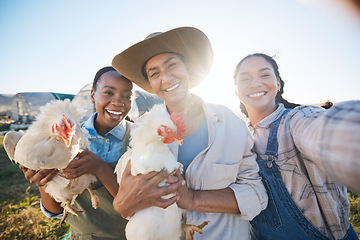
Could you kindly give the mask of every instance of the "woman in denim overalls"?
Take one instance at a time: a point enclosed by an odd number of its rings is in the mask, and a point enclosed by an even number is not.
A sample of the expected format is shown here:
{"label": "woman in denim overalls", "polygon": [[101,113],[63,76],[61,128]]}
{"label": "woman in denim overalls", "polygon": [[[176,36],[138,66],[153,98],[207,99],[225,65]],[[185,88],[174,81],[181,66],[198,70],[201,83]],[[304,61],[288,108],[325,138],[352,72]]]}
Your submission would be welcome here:
{"label": "woman in denim overalls", "polygon": [[[277,64],[272,58],[264,54],[254,54],[246,57],[237,65],[234,75],[237,93],[240,100],[242,110],[250,119],[249,128],[255,138],[255,150],[258,155],[258,163],[269,198],[268,207],[252,220],[251,225],[251,239],[358,239],[349,221],[349,201],[347,197],[347,188],[339,182],[356,188],[360,175],[356,162],[360,152],[354,143],[360,144],[360,101],[351,101],[340,104],[328,110],[317,107],[307,107],[289,103],[281,97],[284,83],[280,77]],[[355,164],[343,164],[339,161],[348,161]]]}

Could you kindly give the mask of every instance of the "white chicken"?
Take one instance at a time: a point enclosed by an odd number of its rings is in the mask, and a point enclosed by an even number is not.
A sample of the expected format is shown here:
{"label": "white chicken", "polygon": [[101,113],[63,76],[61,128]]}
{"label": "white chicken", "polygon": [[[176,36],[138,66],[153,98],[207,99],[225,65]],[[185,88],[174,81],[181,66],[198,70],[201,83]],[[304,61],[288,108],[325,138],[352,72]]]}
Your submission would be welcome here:
{"label": "white chicken", "polygon": [[[88,141],[80,127],[78,121],[82,116],[85,111],[67,99],[63,101],[59,100],[53,101],[42,107],[34,122],[24,134],[17,132],[8,132],[4,138],[4,147],[10,159],[30,169],[36,170],[47,169],[64,169],[76,156],[81,151],[88,147]],[[100,201],[90,188],[90,184],[98,180],[93,174],[85,174],[75,179],[70,180],[65,178],[59,170],[55,177],[44,186],[44,190],[54,198],[64,209],[64,215],[60,224],[62,224],[69,212],[76,216],[82,211],[74,208],[71,206],[78,194],[83,192],[87,188],[91,194],[92,206],[96,209]]]}
{"label": "white chicken", "polygon": [[[182,138],[185,131],[185,126],[179,115],[173,112],[170,116],[163,105],[155,105],[150,111],[137,120],[131,134],[130,149],[122,156],[115,169],[118,183],[120,184],[122,175],[127,161],[130,159],[131,163],[131,174],[134,176],[138,174],[145,174],[154,171],[158,172],[164,169],[171,172],[181,167],[181,166],[167,145],[175,141],[182,145]],[[165,209],[163,209],[155,206],[138,211],[130,218],[126,226],[126,239],[131,240],[145,239],[152,240],[159,240],[180,239],[182,231],[181,220],[182,216],[182,212],[175,203]],[[195,226],[197,231],[201,232],[201,228],[207,224],[200,226]],[[167,184],[163,182],[159,185]],[[189,229],[187,231],[194,231]]]}

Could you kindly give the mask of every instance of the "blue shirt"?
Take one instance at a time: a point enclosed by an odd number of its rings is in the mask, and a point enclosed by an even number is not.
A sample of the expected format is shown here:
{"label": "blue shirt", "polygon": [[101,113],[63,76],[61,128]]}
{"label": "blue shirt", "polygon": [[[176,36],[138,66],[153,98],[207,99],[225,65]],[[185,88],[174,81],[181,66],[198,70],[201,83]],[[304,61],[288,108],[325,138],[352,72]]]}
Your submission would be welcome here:
{"label": "blue shirt", "polygon": [[183,139],[183,145],[179,147],[178,156],[178,160],[183,166],[183,176],[184,176],[187,168],[196,156],[203,150],[207,147],[208,143],[208,131],[205,119],[205,115],[202,120],[201,124],[198,130],[192,135]]}
{"label": "blue shirt", "polygon": [[110,163],[119,160],[122,154],[122,144],[126,129],[125,121],[121,121],[119,125],[115,127],[110,131],[103,136],[99,135],[94,127],[94,123],[97,113],[95,113],[83,124],[82,128],[87,130],[85,136],[89,139],[90,143],[90,151],[94,153],[102,159],[107,163]]}

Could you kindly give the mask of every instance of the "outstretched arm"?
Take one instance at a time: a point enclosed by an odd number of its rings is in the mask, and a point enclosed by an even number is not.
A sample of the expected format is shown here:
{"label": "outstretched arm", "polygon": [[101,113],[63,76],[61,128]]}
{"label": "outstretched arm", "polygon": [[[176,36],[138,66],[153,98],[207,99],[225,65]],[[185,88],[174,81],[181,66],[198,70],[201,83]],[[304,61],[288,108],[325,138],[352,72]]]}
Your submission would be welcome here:
{"label": "outstretched arm", "polygon": [[359,159],[360,151],[360,101],[348,101],[336,105],[327,110],[320,110],[311,112],[305,107],[298,110],[291,118],[291,132],[296,146],[304,156],[315,164],[320,169],[325,172],[331,177],[356,191],[360,192],[360,163]]}

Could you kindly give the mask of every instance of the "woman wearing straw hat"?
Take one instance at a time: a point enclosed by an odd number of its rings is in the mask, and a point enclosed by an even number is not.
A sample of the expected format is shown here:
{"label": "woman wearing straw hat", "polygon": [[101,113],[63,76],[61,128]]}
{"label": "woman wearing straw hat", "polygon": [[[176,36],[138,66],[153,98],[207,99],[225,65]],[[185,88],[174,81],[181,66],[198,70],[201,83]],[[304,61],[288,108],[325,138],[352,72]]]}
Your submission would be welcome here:
{"label": "woman wearing straw hat", "polygon": [[[155,184],[148,184],[152,176],[131,176],[128,163],[117,195],[114,200],[114,208],[124,217],[132,216],[135,212],[150,206],[166,207],[176,201],[179,207],[186,210],[186,218],[187,224],[198,225],[207,220],[211,223],[203,229],[203,233],[195,235],[195,239],[249,239],[248,221],[253,219],[267,204],[267,195],[258,172],[255,156],[252,152],[253,142],[244,122],[229,109],[223,106],[205,103],[200,97],[190,93],[189,89],[201,83],[211,69],[213,54],[211,45],[205,34],[196,28],[188,27],[181,27],[166,32],[152,34],[142,41],[130,47],[114,57],[112,64],[114,68],[143,89],[160,97],[165,102],[164,106],[169,113],[176,112],[181,114],[186,126],[182,147],[174,145],[169,148],[184,167],[183,177],[178,171],[177,176],[180,180],[173,185],[181,183],[184,177],[186,181],[177,192],[177,196],[166,202],[158,197],[162,189],[157,188]],[[162,191],[162,195],[169,194]],[[144,197],[144,192],[149,194]]]}

